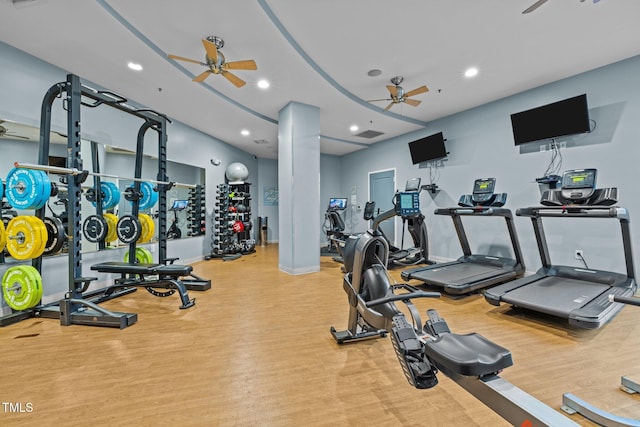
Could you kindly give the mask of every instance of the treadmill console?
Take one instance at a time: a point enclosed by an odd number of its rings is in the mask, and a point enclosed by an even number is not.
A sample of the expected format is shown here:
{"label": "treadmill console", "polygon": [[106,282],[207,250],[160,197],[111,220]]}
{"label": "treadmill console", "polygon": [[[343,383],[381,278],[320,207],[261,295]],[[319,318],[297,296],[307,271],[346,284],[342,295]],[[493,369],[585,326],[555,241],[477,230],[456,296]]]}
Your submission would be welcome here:
{"label": "treadmill console", "polygon": [[568,200],[580,202],[585,200],[592,196],[595,191],[596,185],[596,179],[597,173],[596,169],[585,169],[583,170],[573,170],[567,171],[563,174],[561,187],[562,197]]}
{"label": "treadmill console", "polygon": [[409,217],[421,214],[420,209],[419,192],[400,192],[395,194],[394,201],[395,211],[396,215],[403,217]]}
{"label": "treadmill console", "polygon": [[483,178],[475,180],[472,195],[462,195],[457,205],[464,207],[485,206],[491,206],[498,207],[503,206],[506,202],[506,193],[494,193],[496,180],[495,178]]}
{"label": "treadmill console", "polygon": [[544,192],[541,200],[541,204],[548,206],[579,205],[600,206],[609,206],[617,203],[617,188],[608,188],[596,189],[597,169],[578,169],[564,172],[562,179],[562,185],[560,190],[548,190]]}

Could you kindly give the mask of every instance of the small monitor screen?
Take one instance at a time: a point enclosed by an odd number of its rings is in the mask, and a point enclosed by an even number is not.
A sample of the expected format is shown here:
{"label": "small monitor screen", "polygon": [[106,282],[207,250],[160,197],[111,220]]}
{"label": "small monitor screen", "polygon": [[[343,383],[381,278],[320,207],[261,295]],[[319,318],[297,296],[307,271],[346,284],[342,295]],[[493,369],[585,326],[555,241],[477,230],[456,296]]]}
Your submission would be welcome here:
{"label": "small monitor screen", "polygon": [[493,179],[479,179],[474,182],[474,186],[473,193],[477,194],[482,193],[492,193],[494,192],[495,184],[495,180]]}
{"label": "small monitor screen", "polygon": [[169,209],[174,210],[184,210],[188,205],[188,200],[174,200],[171,208]]}
{"label": "small monitor screen", "polygon": [[420,189],[421,179],[422,178],[415,178],[407,180],[405,188],[405,191],[410,192],[414,191],[418,191]]}
{"label": "small monitor screen", "polygon": [[330,198],[329,207],[329,209],[338,210],[342,210],[346,209],[347,205],[347,199],[345,198]]}
{"label": "small monitor screen", "polygon": [[593,169],[587,169],[585,170],[578,170],[565,172],[563,176],[562,188],[567,189],[592,188],[595,188],[596,175],[596,171]]}
{"label": "small monitor screen", "polygon": [[400,208],[403,210],[408,209],[412,209],[413,207],[413,196],[414,195],[410,194],[401,193],[400,196]]}

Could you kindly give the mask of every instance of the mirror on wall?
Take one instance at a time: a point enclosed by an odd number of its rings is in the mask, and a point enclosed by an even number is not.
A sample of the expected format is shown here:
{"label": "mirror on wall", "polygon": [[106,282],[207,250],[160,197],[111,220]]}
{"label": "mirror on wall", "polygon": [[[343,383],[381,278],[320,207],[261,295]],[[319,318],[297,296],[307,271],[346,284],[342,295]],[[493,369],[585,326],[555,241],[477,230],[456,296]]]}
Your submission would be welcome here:
{"label": "mirror on wall", "polygon": [[[133,177],[135,168],[135,152],[110,145],[82,140],[81,149],[84,169],[94,171],[90,146],[95,145],[101,173],[125,178],[101,178],[102,182],[107,183],[119,193],[119,202],[105,211],[107,223],[118,220],[120,216],[131,214],[133,204],[124,198],[124,191],[134,183],[126,177]],[[0,159],[0,179],[5,182],[7,174],[13,167],[13,162],[36,163],[38,158],[39,140],[39,129],[32,127],[0,119],[0,148],[4,154]],[[189,187],[175,186],[167,192],[167,239],[185,239],[191,237],[189,204],[190,198]],[[196,185],[205,183],[205,169],[169,161],[167,161],[167,174],[170,181]],[[66,188],[60,183],[58,194],[50,198],[45,205],[45,215],[65,225],[67,221],[66,215],[68,199]],[[50,166],[65,166],[67,147],[67,136],[52,131],[49,161]],[[146,235],[149,244],[158,241],[158,207],[157,203],[141,211],[153,232]],[[96,213],[95,205],[85,197],[93,189],[94,183],[93,177],[89,176],[83,185],[83,195],[81,214],[84,221]],[[142,179],[156,180],[157,175],[157,158],[145,154],[143,161]],[[5,224],[15,215],[34,215],[34,210],[18,210],[10,206],[4,197],[2,209],[2,217]],[[88,240],[83,232],[82,252],[90,252],[99,250],[99,243]],[[106,248],[126,246],[111,234],[105,243]],[[58,183],[61,175],[49,173],[50,181]],[[5,259],[11,259],[8,254],[5,249]],[[55,253],[64,253],[65,248]]]}

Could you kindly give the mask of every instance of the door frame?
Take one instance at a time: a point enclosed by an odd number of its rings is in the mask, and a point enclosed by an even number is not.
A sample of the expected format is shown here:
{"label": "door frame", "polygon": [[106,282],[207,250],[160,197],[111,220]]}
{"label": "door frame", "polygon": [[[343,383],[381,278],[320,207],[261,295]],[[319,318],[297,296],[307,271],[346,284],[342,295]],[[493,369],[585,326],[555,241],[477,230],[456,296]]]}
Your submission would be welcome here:
{"label": "door frame", "polygon": [[[371,175],[376,173],[389,172],[389,171],[393,172],[393,187],[395,192],[396,186],[396,179],[397,175],[396,171],[397,171],[395,167],[391,167],[393,168],[389,168],[371,171],[368,172],[367,181],[367,185],[368,189],[367,196],[369,202],[371,199]],[[397,220],[396,222],[397,217],[393,217],[393,232],[394,230],[393,242],[390,242],[396,247],[397,225]]]}

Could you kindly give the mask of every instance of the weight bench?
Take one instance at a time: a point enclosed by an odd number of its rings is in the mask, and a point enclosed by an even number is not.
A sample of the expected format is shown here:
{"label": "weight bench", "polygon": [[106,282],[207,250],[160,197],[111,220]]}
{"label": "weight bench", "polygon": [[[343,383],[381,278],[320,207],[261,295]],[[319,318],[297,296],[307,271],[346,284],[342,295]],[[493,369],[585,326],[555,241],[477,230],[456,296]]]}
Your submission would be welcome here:
{"label": "weight bench", "polygon": [[[188,274],[189,278],[182,278],[181,280],[184,284],[187,290],[200,291],[205,291],[211,289],[211,280],[200,277],[191,272]],[[166,258],[166,265],[173,265],[175,261],[179,259],[180,258],[176,257],[172,258]]]}
{"label": "weight bench", "polygon": [[[152,294],[159,297],[167,297],[178,291],[182,304],[179,308],[184,309],[189,308],[195,305],[195,299],[189,299],[188,292],[180,277],[191,275],[192,267],[187,265],[161,264],[146,264],[144,263],[132,264],[124,262],[106,262],[97,264],[91,266],[91,270],[106,273],[114,273],[122,275],[119,279],[116,279],[114,285],[107,288],[104,295],[108,296],[118,289],[130,287],[144,287]],[[169,290],[165,292],[158,291],[157,288]],[[147,276],[155,276],[152,278]]]}

